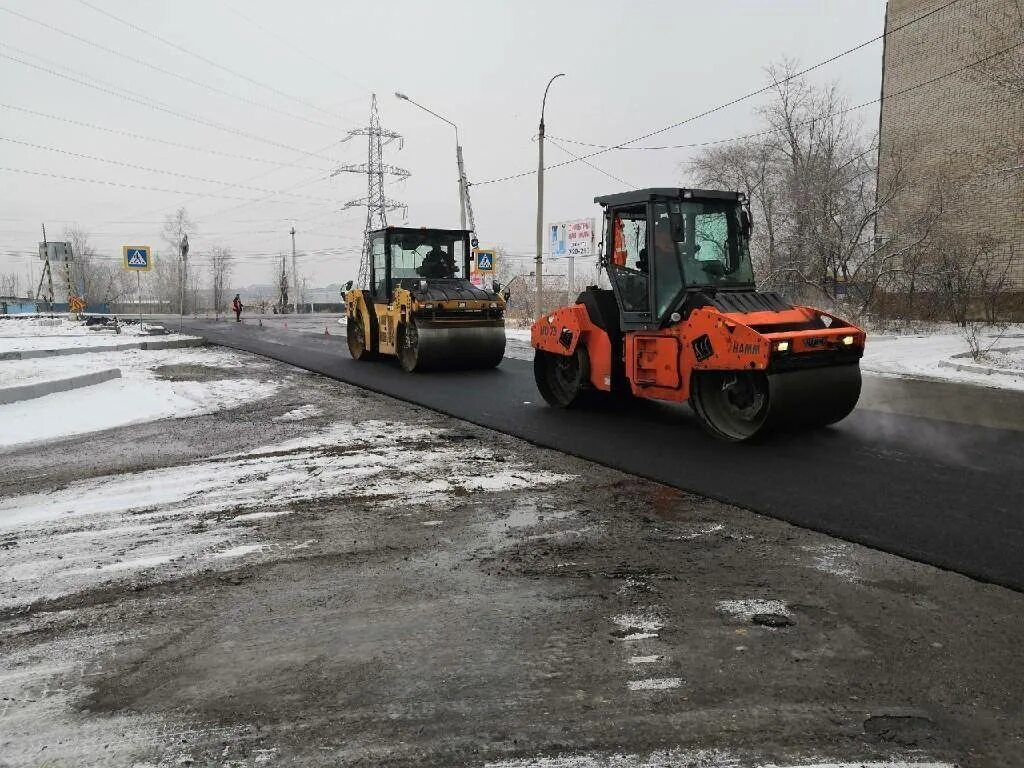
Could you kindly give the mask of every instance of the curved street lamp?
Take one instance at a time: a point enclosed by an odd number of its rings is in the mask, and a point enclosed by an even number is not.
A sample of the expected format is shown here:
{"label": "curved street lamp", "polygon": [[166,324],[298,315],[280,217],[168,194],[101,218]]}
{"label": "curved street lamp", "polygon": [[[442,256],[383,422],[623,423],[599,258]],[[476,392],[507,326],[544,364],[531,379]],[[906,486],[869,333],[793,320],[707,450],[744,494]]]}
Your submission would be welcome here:
{"label": "curved street lamp", "polygon": [[538,133],[538,148],[539,154],[538,165],[536,240],[536,308],[535,312],[538,317],[544,312],[542,301],[543,282],[542,277],[543,243],[543,205],[544,183],[544,147],[545,125],[544,116],[548,92],[555,79],[565,76],[564,72],[552,76],[545,89],[542,104]]}
{"label": "curved street lamp", "polygon": [[466,182],[458,127],[455,123],[421,104],[413,100],[403,93],[396,91],[394,95],[398,98],[416,106],[453,127],[455,131],[456,149],[459,178],[460,212],[461,229],[466,229]]}

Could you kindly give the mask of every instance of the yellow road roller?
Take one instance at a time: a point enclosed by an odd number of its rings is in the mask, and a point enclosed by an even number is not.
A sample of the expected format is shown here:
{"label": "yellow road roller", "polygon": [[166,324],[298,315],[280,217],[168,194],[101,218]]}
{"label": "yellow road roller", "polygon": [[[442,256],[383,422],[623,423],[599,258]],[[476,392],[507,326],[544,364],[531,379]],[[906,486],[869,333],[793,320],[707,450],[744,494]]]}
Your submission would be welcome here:
{"label": "yellow road roller", "polygon": [[347,342],[352,359],[362,361],[395,355],[405,371],[478,369],[496,367],[503,359],[505,347],[504,313],[508,296],[503,296],[496,282],[488,288],[474,286],[469,279],[474,254],[470,246],[470,230],[390,227],[370,233],[368,245],[370,251],[369,288],[346,286]]}

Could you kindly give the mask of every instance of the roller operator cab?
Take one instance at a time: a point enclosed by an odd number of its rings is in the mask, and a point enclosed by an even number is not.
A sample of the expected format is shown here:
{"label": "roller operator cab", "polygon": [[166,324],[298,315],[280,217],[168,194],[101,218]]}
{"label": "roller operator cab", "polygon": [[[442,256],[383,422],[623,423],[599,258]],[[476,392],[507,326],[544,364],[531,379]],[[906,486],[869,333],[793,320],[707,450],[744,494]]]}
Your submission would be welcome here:
{"label": "roller operator cab", "polygon": [[419,228],[388,227],[370,234],[370,287],[366,289],[348,287],[344,295],[347,315],[347,341],[352,358],[363,361],[382,356],[396,356],[406,371],[483,368],[497,366],[503,358],[505,345],[504,316],[506,302],[496,283],[489,289],[474,286],[469,279],[472,257],[469,231]]}
{"label": "roller operator cab", "polygon": [[574,304],[539,317],[531,330],[536,384],[547,403],[567,408],[598,392],[689,403],[704,427],[717,437],[734,441],[750,439],[774,428],[811,427],[831,424],[849,415],[858,401],[861,383],[859,365],[865,343],[864,331],[823,310],[789,304],[777,293],[756,291],[749,250],[752,222],[743,193],[667,188],[642,190],[595,198],[604,210],[604,250],[600,258],[612,288],[587,287]]}

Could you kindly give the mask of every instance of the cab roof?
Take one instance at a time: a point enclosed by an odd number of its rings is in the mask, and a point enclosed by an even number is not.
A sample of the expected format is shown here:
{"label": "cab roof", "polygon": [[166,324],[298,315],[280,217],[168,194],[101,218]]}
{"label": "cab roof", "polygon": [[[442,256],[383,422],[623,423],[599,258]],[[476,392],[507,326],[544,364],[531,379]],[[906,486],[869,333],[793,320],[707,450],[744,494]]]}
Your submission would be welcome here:
{"label": "cab roof", "polygon": [[645,203],[655,198],[662,199],[668,198],[681,200],[702,199],[737,201],[745,200],[745,194],[740,192],[694,189],[688,188],[647,188],[603,196],[595,197],[594,202],[604,206],[616,206]]}
{"label": "cab roof", "polygon": [[373,235],[387,232],[396,233],[437,233],[443,235],[471,235],[471,230],[422,227],[409,227],[388,225],[385,229],[374,230],[369,234]]}

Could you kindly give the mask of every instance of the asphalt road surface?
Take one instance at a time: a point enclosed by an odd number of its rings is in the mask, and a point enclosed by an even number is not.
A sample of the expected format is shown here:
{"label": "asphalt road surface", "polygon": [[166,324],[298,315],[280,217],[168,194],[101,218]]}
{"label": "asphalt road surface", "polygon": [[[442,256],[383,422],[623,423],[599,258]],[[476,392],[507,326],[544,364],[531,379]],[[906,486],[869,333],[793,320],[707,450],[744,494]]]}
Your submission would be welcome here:
{"label": "asphalt road surface", "polygon": [[328,321],[332,335],[303,334],[258,324],[185,320],[185,329],[217,344],[253,352],[615,468],[829,534],[1024,592],[1024,394],[959,385],[866,376],[861,404],[850,417],[832,428],[809,433],[777,436],[757,446],[720,443],[704,433],[687,407],[641,401],[627,406],[564,411],[546,407],[534,385],[531,362],[507,358],[497,370],[408,375],[394,362],[357,363],[350,359],[337,323]]}

